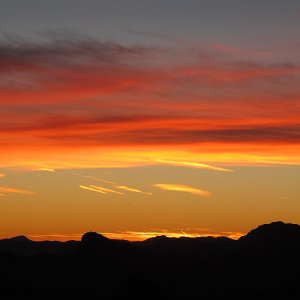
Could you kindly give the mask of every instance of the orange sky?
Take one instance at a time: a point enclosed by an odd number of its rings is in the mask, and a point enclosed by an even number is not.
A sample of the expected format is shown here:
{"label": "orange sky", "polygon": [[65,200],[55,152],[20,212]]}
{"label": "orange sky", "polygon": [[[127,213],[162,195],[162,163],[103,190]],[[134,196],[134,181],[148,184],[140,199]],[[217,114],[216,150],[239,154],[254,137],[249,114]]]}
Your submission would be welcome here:
{"label": "orange sky", "polygon": [[[150,232],[168,232],[173,236],[185,231],[186,225],[179,229],[174,220],[178,217],[180,210],[169,203],[173,196],[176,201],[187,196],[189,200],[199,197],[209,201],[216,199],[229,201],[230,191],[223,198],[217,193],[224,188],[222,183],[210,178],[206,186],[196,180],[201,175],[222,173],[229,178],[239,168],[274,168],[281,179],[281,167],[299,168],[300,160],[300,98],[299,81],[300,69],[297,62],[274,59],[271,52],[258,53],[217,43],[204,47],[200,45],[173,47],[126,46],[83,38],[76,40],[49,41],[42,44],[21,41],[0,45],[0,121],[1,139],[0,206],[16,221],[15,228],[9,225],[9,217],[2,221],[3,235],[22,233],[22,226],[29,226],[23,230],[32,236],[51,235],[73,236],[93,227],[108,233],[135,239]],[[158,204],[160,197],[167,197],[171,214],[166,213],[166,224],[159,223],[160,229],[151,224],[151,218],[147,215],[145,202],[134,214],[123,207],[109,222],[97,224],[95,215],[84,205],[83,198],[92,201],[101,196],[126,198],[130,203],[132,194],[143,202],[146,196]],[[208,218],[200,214],[207,224],[210,234],[243,232],[262,217],[239,223],[239,219],[226,228],[226,215],[219,216],[222,221],[212,222],[215,217],[210,208],[206,207]],[[47,216],[47,209],[53,213],[59,211],[59,204],[51,205],[52,198],[59,197],[37,178],[47,172],[49,186],[58,184],[59,172],[63,172],[63,182],[76,181],[72,186],[63,187],[61,198],[64,202],[58,222],[60,228],[54,225],[55,221]],[[122,182],[114,182],[116,178],[105,175],[101,185],[87,170],[114,173],[116,169],[125,169],[129,176],[135,167],[143,171],[137,176],[143,178],[142,182],[122,178]],[[156,166],[168,169],[166,177],[148,180],[147,167],[155,170]],[[63,220],[70,206],[69,200],[73,197],[82,204],[74,205],[74,213],[78,218]],[[44,206],[37,208],[31,202],[27,208],[17,202],[19,198],[45,201]],[[288,213],[282,213],[282,218],[295,220],[293,212],[298,206],[294,202],[289,204]],[[95,204],[94,209],[112,214],[110,204]],[[196,215],[191,217],[194,230],[188,230],[188,234],[199,235]],[[189,170],[185,176],[172,178],[171,173],[175,170]],[[233,196],[233,201],[238,201],[244,191],[242,184],[236,188],[239,192]],[[256,188],[266,197],[274,197],[257,182]],[[85,173],[80,183],[73,173],[81,174],[82,169]],[[250,176],[245,169],[240,176],[246,180]],[[81,219],[77,214],[86,209],[87,215]],[[299,195],[299,191],[293,189],[292,200]],[[30,223],[19,208],[24,208],[23,213],[31,216]],[[184,212],[188,215],[196,207],[192,206]],[[43,224],[40,229],[33,227],[34,222]],[[231,204],[227,209],[229,216],[234,209]],[[288,179],[284,179],[281,184],[288,187]],[[280,218],[280,214],[274,213],[269,217]],[[287,197],[284,193],[277,197]],[[264,178],[257,173],[258,178]]]}
{"label": "orange sky", "polygon": [[[237,162],[256,163],[261,159],[298,165],[299,141],[299,98],[298,83],[300,68],[287,62],[273,63],[239,58],[238,51],[231,53],[220,47],[208,49],[184,49],[159,49],[143,47],[128,47],[83,40],[78,42],[48,43],[43,46],[28,44],[6,47],[0,58],[2,67],[0,92],[1,102],[1,143],[4,153],[1,159],[3,166],[30,166],[31,162],[48,167],[64,167],[70,148],[82,158],[67,159],[67,166],[91,166],[87,157],[101,151],[108,163],[122,165],[122,155],[126,164],[140,164],[137,152],[143,161],[165,159],[164,155],[159,153],[167,151],[170,159],[183,160],[172,153],[176,150],[185,156],[187,152],[192,152],[191,157],[199,162],[212,161],[206,154],[213,152],[217,154],[214,159],[217,163]],[[53,151],[57,157],[54,162],[51,158]],[[114,152],[119,158],[115,163]],[[100,162],[99,166],[106,165]]]}

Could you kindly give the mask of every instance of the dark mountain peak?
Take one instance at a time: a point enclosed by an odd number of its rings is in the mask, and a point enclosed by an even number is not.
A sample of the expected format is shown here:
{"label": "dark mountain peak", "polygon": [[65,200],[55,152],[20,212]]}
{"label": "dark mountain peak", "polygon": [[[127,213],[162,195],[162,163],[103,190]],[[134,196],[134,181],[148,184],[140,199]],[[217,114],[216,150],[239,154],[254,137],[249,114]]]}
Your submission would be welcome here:
{"label": "dark mountain peak", "polygon": [[83,235],[80,243],[79,250],[82,254],[91,255],[89,254],[96,255],[100,255],[104,254],[110,257],[115,256],[119,256],[119,257],[128,255],[131,251],[135,252],[135,246],[130,242],[122,240],[118,240],[110,239],[102,235],[95,232],[88,232]]}
{"label": "dark mountain peak", "polygon": [[18,236],[8,239],[8,240],[12,242],[19,242],[17,243],[21,242],[19,243],[23,242],[22,243],[26,242],[30,242],[32,241],[25,236],[23,235],[20,236]]}
{"label": "dark mountain peak", "polygon": [[110,240],[106,237],[96,232],[88,232],[84,234],[81,239],[81,242],[90,244],[91,243],[102,243]]}
{"label": "dark mountain peak", "polygon": [[170,238],[164,235],[159,235],[161,236],[157,236],[149,238],[141,242],[140,243],[144,245],[164,245],[171,242],[172,240],[172,238]]}
{"label": "dark mountain peak", "polygon": [[165,235],[160,235],[158,236],[152,237],[146,240],[147,241],[152,241],[167,240],[171,238],[169,238]]}
{"label": "dark mountain peak", "polygon": [[240,240],[264,241],[269,242],[283,242],[296,240],[300,239],[300,226],[296,224],[286,223],[280,221],[276,221],[278,222],[273,222],[268,224],[264,224],[259,226],[255,229],[251,230],[248,234],[240,238]]}

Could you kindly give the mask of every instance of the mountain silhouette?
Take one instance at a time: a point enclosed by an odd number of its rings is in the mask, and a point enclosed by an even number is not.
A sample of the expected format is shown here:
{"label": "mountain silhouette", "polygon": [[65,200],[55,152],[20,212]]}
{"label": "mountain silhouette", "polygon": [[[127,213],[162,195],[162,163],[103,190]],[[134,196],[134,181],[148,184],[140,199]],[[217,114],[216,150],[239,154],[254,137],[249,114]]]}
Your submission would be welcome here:
{"label": "mountain silhouette", "polygon": [[279,221],[259,226],[255,229],[251,230],[248,234],[240,238],[238,242],[240,247],[246,251],[253,253],[255,252],[257,256],[261,257],[266,256],[266,262],[271,256],[274,259],[281,260],[290,256],[297,255],[295,254],[300,253],[300,225],[294,224],[284,223]]}
{"label": "mountain silhouette", "polygon": [[102,235],[95,232],[87,232],[82,236],[80,246],[83,252],[96,253],[100,251],[109,250],[110,250],[111,242],[110,240]]}
{"label": "mountain silhouette", "polygon": [[82,236],[81,241],[83,243],[88,243],[97,244],[107,242],[109,239],[102,235],[98,233],[94,232],[87,232]]}
{"label": "mountain silhouette", "polygon": [[268,224],[260,225],[238,240],[233,240],[225,237],[171,238],[160,236],[137,242],[131,242],[124,240],[113,240],[95,232],[86,232],[80,241],[59,242],[55,241],[33,241],[24,236],[0,240],[0,284],[1,292],[6,298],[21,297],[31,297],[31,299],[66,299],[78,297],[85,299],[195,299],[300,299],[297,274],[300,268],[300,225],[280,222],[275,222]]}
{"label": "mountain silhouette", "polygon": [[42,253],[61,254],[68,254],[72,253],[75,249],[79,242],[75,241],[60,242],[58,241],[43,241],[39,242],[33,241],[24,236],[18,236],[16,237],[0,240],[0,253],[5,252],[13,254],[26,256],[30,256]]}
{"label": "mountain silhouette", "polygon": [[7,239],[5,240],[10,240],[11,242],[22,243],[27,243],[32,241],[25,236],[21,235],[22,236],[11,237],[13,238]]}
{"label": "mountain silhouette", "polygon": [[249,240],[263,243],[267,242],[282,243],[298,242],[300,238],[300,226],[296,224],[290,224],[279,221],[277,222],[273,222],[269,224],[260,225],[255,229],[251,230],[248,234],[240,238],[240,240]]}

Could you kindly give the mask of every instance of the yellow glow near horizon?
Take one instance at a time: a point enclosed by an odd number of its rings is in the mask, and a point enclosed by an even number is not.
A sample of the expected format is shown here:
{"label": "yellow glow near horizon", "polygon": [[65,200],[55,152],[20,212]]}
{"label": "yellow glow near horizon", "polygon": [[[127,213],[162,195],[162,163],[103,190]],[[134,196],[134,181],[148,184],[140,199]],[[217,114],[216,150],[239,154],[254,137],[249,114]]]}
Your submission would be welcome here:
{"label": "yellow glow near horizon", "polygon": [[[141,241],[163,235],[170,238],[179,238],[186,237],[190,238],[209,237],[225,237],[233,239],[238,239],[246,233],[238,232],[218,232],[206,230],[208,232],[199,232],[199,229],[195,232],[186,232],[182,231],[174,232],[166,230],[153,230],[151,231],[127,231],[109,232],[99,233],[110,239],[122,240],[135,241]],[[74,240],[81,240],[84,233],[64,234],[57,234],[54,233],[50,234],[30,234],[26,236],[32,240],[38,241],[51,240],[65,241]]]}

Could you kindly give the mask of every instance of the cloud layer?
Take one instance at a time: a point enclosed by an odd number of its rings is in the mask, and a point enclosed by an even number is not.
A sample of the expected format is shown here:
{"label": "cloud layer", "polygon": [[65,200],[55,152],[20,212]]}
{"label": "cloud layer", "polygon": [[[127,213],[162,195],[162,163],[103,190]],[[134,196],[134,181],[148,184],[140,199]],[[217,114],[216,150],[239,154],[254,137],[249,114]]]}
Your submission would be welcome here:
{"label": "cloud layer", "polygon": [[[124,166],[171,162],[186,162],[182,157],[190,153],[191,161],[184,166],[202,167],[213,170],[226,171],[218,164],[227,163],[255,163],[271,161],[278,163],[299,163],[300,123],[300,91],[299,84],[300,66],[290,61],[272,61],[264,55],[249,54],[245,49],[241,52],[217,43],[209,48],[184,46],[179,48],[130,46],[102,42],[88,38],[76,40],[57,39],[38,44],[21,41],[8,42],[0,44],[0,123],[1,137],[0,144],[3,154],[0,159],[1,165],[42,168],[105,166]],[[209,153],[214,153],[215,160],[210,159]]]}

